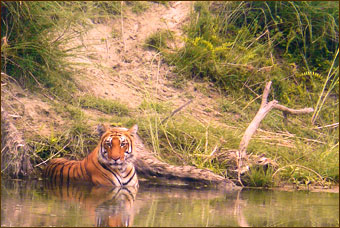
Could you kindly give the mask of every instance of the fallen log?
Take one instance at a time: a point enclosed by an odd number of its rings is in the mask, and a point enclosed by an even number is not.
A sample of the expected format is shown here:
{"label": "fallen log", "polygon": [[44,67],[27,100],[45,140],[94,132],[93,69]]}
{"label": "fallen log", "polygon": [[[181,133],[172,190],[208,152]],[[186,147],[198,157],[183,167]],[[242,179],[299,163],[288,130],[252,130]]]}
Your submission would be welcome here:
{"label": "fallen log", "polygon": [[134,163],[138,174],[146,178],[151,178],[160,180],[164,180],[166,182],[180,184],[214,185],[220,188],[231,189],[238,189],[239,187],[235,185],[232,181],[214,173],[212,171],[205,169],[199,169],[193,166],[175,166],[161,161],[155,157],[149,149],[147,149],[143,143],[141,138],[137,135],[135,143],[136,147],[135,157],[136,157],[135,163]]}

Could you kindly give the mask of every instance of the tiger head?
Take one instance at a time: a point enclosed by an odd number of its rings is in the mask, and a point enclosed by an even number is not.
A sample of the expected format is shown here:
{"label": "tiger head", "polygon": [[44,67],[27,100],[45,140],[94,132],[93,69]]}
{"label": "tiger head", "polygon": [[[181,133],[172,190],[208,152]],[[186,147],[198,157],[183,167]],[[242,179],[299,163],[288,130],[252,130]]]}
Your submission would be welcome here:
{"label": "tiger head", "polygon": [[133,161],[134,143],[134,138],[136,134],[138,129],[138,125],[135,125],[129,129],[120,127],[115,127],[111,128],[104,125],[98,126],[98,131],[101,137],[98,154],[98,161],[103,165],[111,169],[124,169],[126,166],[126,164]]}

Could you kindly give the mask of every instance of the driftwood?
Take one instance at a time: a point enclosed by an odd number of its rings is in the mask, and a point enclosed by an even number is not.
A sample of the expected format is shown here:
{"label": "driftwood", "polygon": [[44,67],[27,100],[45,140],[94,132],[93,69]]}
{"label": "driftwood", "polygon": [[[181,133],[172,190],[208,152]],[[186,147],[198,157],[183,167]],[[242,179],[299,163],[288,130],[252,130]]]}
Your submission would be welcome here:
{"label": "driftwood", "polygon": [[295,109],[288,108],[282,105],[278,104],[278,101],[274,100],[268,103],[267,100],[270,91],[270,87],[272,82],[271,81],[266,84],[262,97],[262,100],[260,108],[256,115],[246,130],[240,143],[239,152],[241,156],[246,154],[246,149],[251,138],[259,126],[260,123],[269,112],[272,108],[274,108],[283,111],[285,117],[288,114],[298,115],[299,114],[305,114],[310,113],[314,111],[313,108],[306,108],[297,110]]}
{"label": "driftwood", "polygon": [[267,100],[270,90],[271,85],[272,81],[270,81],[266,84],[262,97],[261,105],[259,110],[252,121],[249,125],[244,134],[241,140],[238,153],[237,152],[238,159],[237,157],[238,177],[238,181],[243,185],[240,178],[240,175],[242,171],[242,167],[244,167],[244,164],[242,164],[243,158],[247,157],[246,149],[252,136],[258,128],[260,123],[265,117],[269,112],[270,110],[274,108],[283,111],[285,119],[287,116],[287,114],[292,114],[296,115],[301,114],[305,114],[310,113],[314,111],[313,108],[306,108],[297,110],[288,108],[282,105],[278,104],[278,101],[274,100],[269,102]]}
{"label": "driftwood", "polygon": [[32,154],[31,149],[25,142],[21,134],[10,120],[9,114],[1,107],[1,175],[7,175],[13,178],[17,178],[30,177],[34,170],[30,160],[30,155]]}

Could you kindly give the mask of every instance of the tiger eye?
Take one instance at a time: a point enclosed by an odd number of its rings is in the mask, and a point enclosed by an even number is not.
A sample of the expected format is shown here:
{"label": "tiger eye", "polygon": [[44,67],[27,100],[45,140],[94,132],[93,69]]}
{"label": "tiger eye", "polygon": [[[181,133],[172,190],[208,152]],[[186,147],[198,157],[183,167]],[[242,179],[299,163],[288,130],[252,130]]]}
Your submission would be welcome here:
{"label": "tiger eye", "polygon": [[105,143],[105,146],[111,147],[111,143],[108,139]]}

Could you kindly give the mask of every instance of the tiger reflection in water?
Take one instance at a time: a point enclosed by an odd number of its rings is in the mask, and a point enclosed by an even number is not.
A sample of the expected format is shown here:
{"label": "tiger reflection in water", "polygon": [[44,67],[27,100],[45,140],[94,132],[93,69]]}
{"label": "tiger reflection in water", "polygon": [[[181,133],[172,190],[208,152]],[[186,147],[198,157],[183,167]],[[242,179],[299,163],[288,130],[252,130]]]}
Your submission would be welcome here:
{"label": "tiger reflection in water", "polygon": [[102,227],[132,226],[134,217],[133,208],[134,203],[138,189],[138,187],[112,187],[88,185],[70,184],[69,186],[65,185],[56,185],[49,181],[45,181],[44,184],[45,188],[49,194],[51,194],[64,201],[79,204],[81,208],[86,211],[86,214],[89,214],[90,219],[93,220],[95,226]]}

